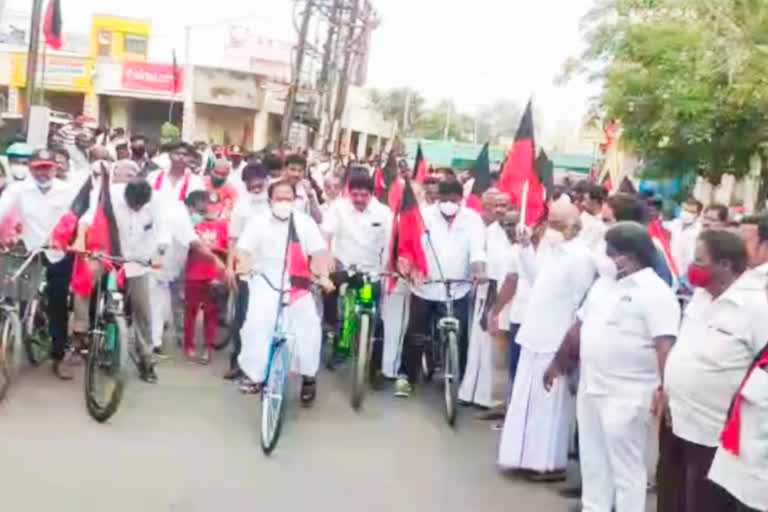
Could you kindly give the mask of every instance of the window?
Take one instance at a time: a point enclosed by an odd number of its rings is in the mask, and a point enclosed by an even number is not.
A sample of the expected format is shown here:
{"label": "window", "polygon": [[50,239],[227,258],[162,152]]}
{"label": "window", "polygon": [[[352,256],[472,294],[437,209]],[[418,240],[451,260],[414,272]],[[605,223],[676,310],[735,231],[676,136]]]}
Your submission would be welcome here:
{"label": "window", "polygon": [[112,33],[106,30],[102,30],[98,32],[98,55],[102,57],[108,57],[111,55],[112,37]]}
{"label": "window", "polygon": [[124,52],[134,54],[146,56],[147,51],[148,41],[146,36],[137,35],[133,34],[125,34],[124,43]]}

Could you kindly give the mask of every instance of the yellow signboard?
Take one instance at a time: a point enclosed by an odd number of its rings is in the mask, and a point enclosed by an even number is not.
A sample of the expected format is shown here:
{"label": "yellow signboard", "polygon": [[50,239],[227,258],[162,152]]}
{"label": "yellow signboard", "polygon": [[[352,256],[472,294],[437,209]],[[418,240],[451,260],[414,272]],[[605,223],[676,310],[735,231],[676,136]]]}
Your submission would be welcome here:
{"label": "yellow signboard", "polygon": [[[92,76],[93,62],[90,58],[53,55],[47,55],[44,72],[42,68],[42,56],[38,65],[38,81],[44,76],[45,88],[51,90],[73,91],[87,93],[92,93],[94,89]],[[24,87],[26,83],[26,72],[27,62],[25,53],[14,53],[11,58],[11,74],[10,87]]]}

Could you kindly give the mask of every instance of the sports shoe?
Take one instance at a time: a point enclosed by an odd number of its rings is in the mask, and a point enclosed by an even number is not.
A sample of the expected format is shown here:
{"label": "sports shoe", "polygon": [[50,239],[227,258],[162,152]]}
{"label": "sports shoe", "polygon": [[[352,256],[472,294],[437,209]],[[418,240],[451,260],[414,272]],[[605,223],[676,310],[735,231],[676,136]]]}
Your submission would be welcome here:
{"label": "sports shoe", "polygon": [[412,387],[408,380],[404,378],[398,378],[395,384],[395,390],[394,395],[397,397],[403,397],[405,398],[409,397],[412,392]]}
{"label": "sports shoe", "polygon": [[205,365],[206,365],[210,364],[212,357],[211,350],[209,349],[205,349],[200,359],[200,364]]}
{"label": "sports shoe", "polygon": [[307,406],[311,405],[314,401],[316,397],[316,382],[314,378],[306,377],[305,375],[302,379],[301,395],[300,393],[301,402],[303,406]]}
{"label": "sports shoe", "polygon": [[165,351],[160,347],[154,347],[153,352],[154,356],[159,360],[164,360],[169,358],[169,355],[165,353]]}

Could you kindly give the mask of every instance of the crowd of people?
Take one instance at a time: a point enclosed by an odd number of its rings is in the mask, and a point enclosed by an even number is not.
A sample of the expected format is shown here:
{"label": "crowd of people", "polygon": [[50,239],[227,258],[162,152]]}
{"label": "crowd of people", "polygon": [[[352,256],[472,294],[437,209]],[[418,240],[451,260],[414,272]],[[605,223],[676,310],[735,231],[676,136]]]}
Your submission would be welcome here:
{"label": "crowd of people", "polygon": [[[301,400],[308,405],[315,401],[323,340],[332,339],[339,321],[335,293],[350,267],[372,274],[381,315],[374,343],[372,380],[377,388],[391,381],[395,396],[409,397],[419,382],[432,327],[449,298],[440,280],[455,280],[449,295],[459,322],[460,400],[502,420],[497,465],[536,481],[564,480],[570,450],[576,445],[582,477],[580,509],[591,512],[644,512],[649,478],[658,482],[658,511],[768,511],[768,217],[732,218],[727,207],[686,200],[675,220],[665,220],[658,199],[631,191],[609,193],[602,187],[587,181],[555,189],[544,216],[528,228],[521,220],[520,206],[493,186],[483,193],[481,212],[466,205],[471,174],[432,169],[419,180],[405,160],[399,160],[394,185],[412,190],[419,204],[426,275],[413,272],[391,244],[400,198],[379,198],[372,168],[308,160],[304,154],[276,152],[246,155],[240,148],[176,142],[158,146],[140,135],[96,138],[77,122],[42,150],[16,143],[8,149],[8,169],[0,171],[0,239],[5,247],[22,240],[28,251],[44,248],[53,371],[60,380],[73,378],[64,361],[68,348],[86,349],[90,293],[74,294],[72,318],[67,306],[77,253],[106,250],[104,237],[96,235],[105,201],[110,205],[120,253],[125,259],[126,292],[135,328],[141,380],[157,382],[156,363],[166,355],[164,330],[180,324],[185,357],[206,364],[211,361],[219,313],[215,290],[225,287],[236,297],[234,344],[226,379],[238,381],[245,394],[261,391],[281,290],[291,287],[287,316],[302,377]],[[296,241],[307,260],[312,279],[284,278],[289,245]],[[58,240],[52,235],[85,194],[88,206],[77,212],[73,236]],[[202,309],[205,344],[197,355],[195,318]],[[648,463],[654,438],[659,442],[658,470]],[[401,276],[390,283],[379,276],[394,268]],[[103,271],[100,262],[90,260],[90,271],[98,277]]]}

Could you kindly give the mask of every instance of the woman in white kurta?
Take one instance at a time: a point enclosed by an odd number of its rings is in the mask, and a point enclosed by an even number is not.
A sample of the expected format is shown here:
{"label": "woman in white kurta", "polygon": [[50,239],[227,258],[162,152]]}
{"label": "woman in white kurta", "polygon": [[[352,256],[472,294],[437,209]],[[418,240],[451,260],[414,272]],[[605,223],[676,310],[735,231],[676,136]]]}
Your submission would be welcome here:
{"label": "woman in white kurta", "polygon": [[[274,330],[280,297],[276,290],[284,277],[283,289],[289,289],[288,272],[283,275],[291,214],[299,243],[305,255],[311,257],[326,251],[326,244],[316,223],[308,215],[292,211],[293,188],[277,181],[270,188],[271,211],[252,218],[246,226],[237,243],[237,249],[258,273],[251,277],[249,283],[249,302],[245,321],[241,330],[242,348],[238,361],[241,369],[254,383],[263,383],[265,376],[272,335]],[[314,378],[319,368],[322,334],[320,317],[312,295],[308,290],[304,293],[297,293],[287,307],[285,318],[285,330],[294,335],[293,355],[303,379],[302,386],[302,400],[308,402],[314,399]]]}

